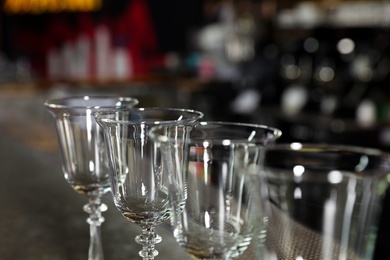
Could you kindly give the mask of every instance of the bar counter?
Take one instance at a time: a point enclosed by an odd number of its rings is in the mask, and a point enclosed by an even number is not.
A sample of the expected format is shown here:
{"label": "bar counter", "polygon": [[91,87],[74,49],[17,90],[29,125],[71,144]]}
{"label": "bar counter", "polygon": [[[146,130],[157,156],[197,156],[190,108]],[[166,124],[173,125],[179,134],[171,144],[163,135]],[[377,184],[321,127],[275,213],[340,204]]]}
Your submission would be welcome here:
{"label": "bar counter", "polygon": [[[86,221],[88,215],[82,209],[83,205],[88,202],[86,198],[76,193],[65,180],[62,171],[62,163],[53,119],[42,103],[48,98],[52,97],[87,94],[91,95],[96,93],[89,90],[42,90],[4,91],[0,90],[0,204],[0,260],[86,260],[88,255],[89,235],[89,227]],[[140,234],[141,229],[125,219],[115,207],[109,193],[102,199],[109,209],[103,213],[105,221],[101,227],[102,239],[105,260],[115,260],[142,259],[137,255],[142,246],[134,241],[135,236]],[[169,224],[162,224],[157,227],[157,232],[164,239],[156,247],[159,253],[155,260],[181,259],[182,260],[193,259],[175,242]],[[390,201],[386,200],[378,237],[375,260],[388,259],[388,246],[390,226],[387,221],[390,217],[389,206]],[[144,106],[174,104],[174,97],[168,92],[164,97],[160,91],[152,100],[150,96],[146,97],[147,104],[140,102]],[[238,260],[246,260],[255,259],[251,246]],[[119,94],[110,89],[109,93]]]}
{"label": "bar counter", "polygon": [[[45,95],[33,93],[12,95],[1,93],[0,98],[0,203],[1,207],[0,216],[0,260],[70,260],[87,259],[89,239],[89,227],[86,222],[87,214],[82,209],[83,205],[88,202],[86,198],[78,194],[68,185],[63,176],[60,152],[58,148],[53,120],[43,106]],[[137,255],[142,246],[134,241],[135,236],[139,234],[141,229],[124,218],[115,207],[109,193],[102,199],[108,206],[108,210],[104,213],[105,221],[101,227],[105,259],[113,260],[130,259],[142,259]],[[168,226],[164,224],[157,228],[157,232],[163,237],[163,241],[156,246],[160,254],[157,259],[191,259],[188,255],[177,245]]]}
{"label": "bar counter", "polygon": [[[1,174],[0,187],[0,260],[87,260],[89,237],[89,227],[86,221],[88,215],[82,209],[83,205],[88,202],[86,198],[76,193],[65,180],[62,171],[62,163],[55,130],[54,120],[42,103],[50,96],[65,95],[62,92],[32,91],[5,92],[0,90],[0,170]],[[110,193],[102,199],[109,209],[103,213],[105,220],[101,227],[102,240],[105,259],[114,260],[142,259],[137,255],[142,246],[134,241],[135,236],[141,233],[141,228],[126,220],[114,206]],[[159,253],[155,260],[179,259],[184,260],[192,258],[176,243],[168,224],[162,224],[157,227],[157,232],[164,239],[156,247]],[[244,254],[239,259],[249,259],[254,258]],[[82,94],[73,92],[66,95]]]}

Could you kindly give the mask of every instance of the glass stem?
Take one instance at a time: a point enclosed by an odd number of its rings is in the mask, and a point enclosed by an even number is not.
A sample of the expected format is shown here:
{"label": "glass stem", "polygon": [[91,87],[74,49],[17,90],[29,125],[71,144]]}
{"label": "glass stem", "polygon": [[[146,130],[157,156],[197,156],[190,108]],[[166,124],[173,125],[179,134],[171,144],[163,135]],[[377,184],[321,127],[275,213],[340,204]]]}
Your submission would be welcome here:
{"label": "glass stem", "polygon": [[153,226],[145,226],[147,227],[142,227],[142,232],[140,235],[136,236],[135,241],[143,246],[142,250],[138,253],[143,259],[144,260],[153,260],[156,255],[157,257],[158,253],[158,252],[155,248],[155,244],[159,243],[163,240],[162,239],[159,235],[155,233],[155,227]]}
{"label": "glass stem", "polygon": [[88,260],[103,260],[104,258],[102,244],[101,240],[100,225],[104,222],[104,218],[101,213],[107,210],[107,206],[101,202],[101,198],[97,196],[93,196],[89,198],[89,203],[84,206],[84,211],[88,213],[89,217],[87,218],[87,222],[90,227],[90,241],[88,255]]}

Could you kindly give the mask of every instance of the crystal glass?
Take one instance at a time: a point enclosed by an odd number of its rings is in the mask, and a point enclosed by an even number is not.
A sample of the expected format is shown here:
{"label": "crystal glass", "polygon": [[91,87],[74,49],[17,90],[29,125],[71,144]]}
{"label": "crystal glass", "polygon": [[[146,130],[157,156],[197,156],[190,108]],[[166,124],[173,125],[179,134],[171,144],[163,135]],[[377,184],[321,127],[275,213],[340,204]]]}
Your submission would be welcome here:
{"label": "crystal glass", "polygon": [[386,176],[390,171],[390,155],[378,150],[359,147],[337,145],[293,143],[289,144],[277,144],[266,152],[264,165],[267,176],[269,192],[268,199],[271,210],[269,221],[266,248],[268,252],[261,254],[273,259],[371,259],[375,242],[379,213],[382,207],[382,202],[387,185]]}
{"label": "crystal glass", "polygon": [[100,227],[104,219],[101,213],[107,209],[106,205],[101,202],[101,197],[110,190],[108,158],[106,152],[102,129],[96,124],[93,113],[102,109],[122,109],[131,108],[139,103],[136,99],[128,97],[102,96],[74,96],[57,99],[47,100],[44,104],[54,117],[56,122],[56,127],[61,151],[63,158],[63,170],[65,178],[75,191],[87,197],[89,201],[83,208],[89,215],[87,221],[90,226],[90,241],[88,259],[93,260],[100,260],[104,258],[101,242]]}
{"label": "crystal glass", "polygon": [[164,168],[169,173],[170,181],[171,222],[173,226],[173,234],[179,244],[195,259],[233,259],[239,256],[247,249],[256,230],[256,224],[253,220],[253,214],[256,213],[262,222],[266,216],[266,212],[257,210],[253,206],[254,201],[253,194],[252,176],[257,174],[261,170],[264,148],[270,145],[278,139],[281,134],[280,130],[266,126],[249,124],[222,122],[201,122],[190,131],[184,132],[177,129],[171,131],[158,127],[152,128],[150,135],[158,145],[162,155]]}
{"label": "crystal glass", "polygon": [[160,153],[155,144],[149,137],[149,129],[154,126],[159,125],[165,129],[190,129],[203,117],[203,113],[191,110],[168,108],[140,108],[123,111],[102,111],[95,114],[96,121],[104,130],[106,143],[110,157],[111,171],[111,179],[112,192],[115,204],[118,209],[127,220],[138,225],[142,228],[142,233],[136,237],[136,242],[144,246],[138,254],[144,259],[153,259],[159,253],[155,248],[155,244],[161,242],[161,237],[155,233],[155,226],[169,218],[168,181],[168,175],[162,169]]}

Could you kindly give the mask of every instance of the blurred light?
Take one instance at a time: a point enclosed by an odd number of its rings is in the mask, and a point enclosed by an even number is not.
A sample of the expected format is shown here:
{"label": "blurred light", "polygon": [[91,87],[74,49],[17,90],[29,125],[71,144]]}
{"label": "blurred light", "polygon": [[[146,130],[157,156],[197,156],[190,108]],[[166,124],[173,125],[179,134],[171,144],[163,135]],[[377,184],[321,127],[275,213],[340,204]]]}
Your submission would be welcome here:
{"label": "blurred light", "polygon": [[94,172],[95,166],[93,161],[91,161],[93,160],[89,161],[89,168],[90,172]]}
{"label": "blurred light", "polygon": [[293,172],[295,177],[301,177],[302,175],[305,171],[305,170],[304,166],[300,165],[297,165],[293,167]]}
{"label": "blurred light", "polygon": [[231,143],[231,141],[227,139],[225,140],[223,140],[222,143],[224,146],[229,146]]}
{"label": "blurred light", "polygon": [[294,189],[294,199],[301,199],[302,197],[302,190],[298,187]]}
{"label": "blurred light", "polygon": [[329,67],[322,67],[319,71],[319,72],[318,76],[320,80],[324,82],[328,82],[332,80],[334,78],[334,74],[335,74],[333,69]]}
{"label": "blurred light", "polygon": [[80,11],[95,11],[99,9],[102,5],[102,0],[32,0],[28,1],[24,0],[5,0],[3,7],[4,12],[8,14],[24,14],[28,13],[35,14],[39,14],[47,12]]}
{"label": "blurred light", "polygon": [[261,100],[261,95],[258,90],[252,89],[248,89],[241,92],[232,103],[231,106],[234,112],[241,114],[247,114],[254,113],[258,106]]}
{"label": "blurred light", "polygon": [[357,76],[359,80],[363,81],[364,82],[368,82],[373,78],[373,74],[374,74],[372,70],[373,69],[371,69],[367,67],[365,68],[361,68]]}
{"label": "blurred light", "polygon": [[338,42],[337,47],[338,51],[342,54],[349,54],[353,52],[355,47],[355,45],[354,41],[348,38],[343,38]]}
{"label": "blurred light", "polygon": [[356,110],[356,120],[359,125],[363,127],[369,127],[376,123],[377,111],[375,102],[369,99],[365,99],[361,101]]}
{"label": "blurred light", "polygon": [[286,78],[291,79],[291,80],[296,79],[300,76],[301,72],[299,67],[296,65],[287,65],[285,68],[285,74]]}
{"label": "blurred light", "polygon": [[369,161],[369,160],[368,156],[364,155],[362,155],[360,159],[359,164],[355,166],[355,170],[358,172],[365,170],[368,165]]}
{"label": "blurred light", "polygon": [[343,178],[343,176],[341,172],[336,170],[332,171],[330,171],[328,175],[328,181],[333,184],[337,184],[341,182]]}
{"label": "blurred light", "polygon": [[307,52],[312,53],[316,52],[317,51],[319,47],[319,43],[317,39],[311,37],[307,38],[304,42],[304,48]]}
{"label": "blurred light", "polygon": [[256,131],[252,131],[248,138],[248,141],[252,141],[256,134]]}
{"label": "blurred light", "polygon": [[[299,183],[301,182],[303,178],[303,174],[305,171],[305,167],[302,165],[296,165],[293,167],[294,181],[295,183]],[[294,198],[296,198],[295,196],[294,194]]]}
{"label": "blurred light", "polygon": [[208,228],[210,228],[211,225],[210,216],[208,212],[209,211],[205,211],[204,219],[205,223],[205,227]]}
{"label": "blurred light", "polygon": [[142,196],[145,196],[148,192],[148,190],[144,183],[142,183],[141,186],[141,192]]}
{"label": "blurred light", "polygon": [[302,143],[296,142],[290,144],[290,148],[293,150],[300,150],[302,147]]}
{"label": "blurred light", "polygon": [[302,86],[298,85],[292,85],[283,91],[281,99],[282,105],[282,110],[285,114],[290,115],[295,115],[300,112],[307,102],[308,97],[308,93],[306,89]]}

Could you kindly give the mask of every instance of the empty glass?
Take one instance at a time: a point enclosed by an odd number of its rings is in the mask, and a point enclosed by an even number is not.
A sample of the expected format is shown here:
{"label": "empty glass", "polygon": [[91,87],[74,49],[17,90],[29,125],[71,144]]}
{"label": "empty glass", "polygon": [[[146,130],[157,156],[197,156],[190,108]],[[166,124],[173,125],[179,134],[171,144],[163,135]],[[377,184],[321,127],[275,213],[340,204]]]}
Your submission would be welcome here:
{"label": "empty glass", "polygon": [[267,176],[269,192],[268,198],[271,211],[269,218],[268,233],[266,247],[268,252],[258,252],[273,259],[372,259],[379,214],[382,205],[382,201],[387,184],[385,179],[390,170],[390,155],[373,149],[337,145],[292,143],[290,144],[277,144],[268,150],[265,157],[265,171]]}
{"label": "empty glass", "polygon": [[107,209],[106,205],[101,202],[101,196],[110,191],[108,159],[104,143],[103,134],[102,129],[96,124],[93,113],[102,109],[120,109],[131,108],[139,103],[136,99],[128,97],[102,96],[76,96],[57,99],[47,100],[44,104],[54,117],[56,121],[56,127],[61,151],[63,158],[63,170],[65,178],[75,191],[88,197],[89,203],[84,206],[84,210],[90,215],[87,221],[90,225],[90,237],[89,254],[88,259],[99,260],[103,259],[103,253],[100,234],[100,226],[104,220],[101,213]]}
{"label": "empty glass", "polygon": [[274,142],[281,134],[280,130],[266,126],[248,124],[221,122],[202,122],[189,131],[185,129],[169,129],[172,131],[159,127],[153,128],[150,133],[153,140],[157,143],[162,154],[164,168],[170,176],[170,201],[172,205],[171,220],[173,227],[173,234],[179,244],[195,259],[232,259],[242,254],[250,244],[256,228],[253,218],[255,212],[261,223],[267,212],[257,210],[257,207],[252,207],[254,202],[251,177],[261,171],[264,148]]}
{"label": "empty glass", "polygon": [[112,191],[115,204],[118,209],[126,219],[142,227],[142,234],[136,237],[136,242],[144,246],[139,255],[144,259],[153,259],[159,253],[155,248],[155,244],[161,242],[161,237],[155,233],[155,226],[169,218],[168,181],[168,175],[162,168],[160,154],[155,144],[149,138],[149,128],[159,125],[167,131],[180,131],[180,129],[190,129],[203,117],[203,113],[191,110],[168,108],[141,108],[122,111],[102,111],[95,114],[96,120],[103,128],[110,157],[111,171],[110,170]]}

